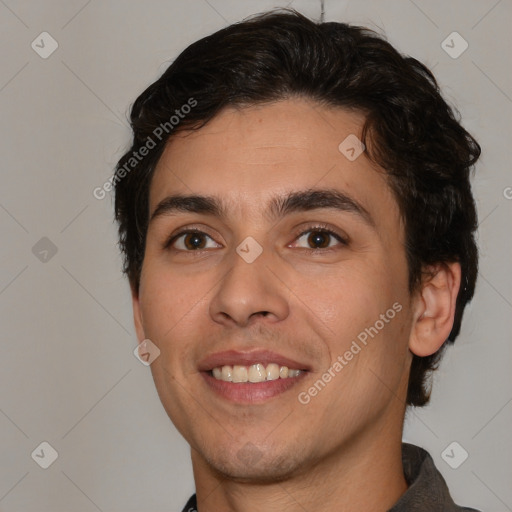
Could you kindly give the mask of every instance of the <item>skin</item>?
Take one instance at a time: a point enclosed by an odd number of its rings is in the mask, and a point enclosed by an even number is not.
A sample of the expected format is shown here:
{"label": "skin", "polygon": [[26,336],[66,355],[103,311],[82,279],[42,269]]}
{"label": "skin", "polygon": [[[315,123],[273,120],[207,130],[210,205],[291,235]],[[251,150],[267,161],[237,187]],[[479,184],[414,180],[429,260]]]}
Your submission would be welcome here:
{"label": "skin", "polygon": [[[139,291],[132,290],[135,325],[139,341],[148,338],[162,351],[150,368],[165,411],[190,445],[200,511],[271,511],[388,510],[407,489],[401,462],[401,440],[408,376],[413,353],[423,356],[436,352],[450,333],[460,281],[459,264],[443,264],[431,269],[435,275],[411,296],[408,290],[408,275],[404,244],[404,228],[396,201],[385,179],[385,173],[363,155],[350,162],[337,147],[350,134],[360,135],[364,118],[358,113],[323,106],[304,99],[295,98],[264,105],[224,110],[199,131],[177,133],[169,142],[151,181],[150,212],[168,195],[177,193],[221,196],[229,209],[227,219],[189,212],[154,217],[149,226]],[[261,403],[238,405],[214,393],[197,370],[199,362],[207,355],[230,349],[249,350],[257,348],[270,349],[311,366],[311,370],[294,388]],[[374,221],[373,227],[355,213],[320,208],[271,220],[264,210],[271,196],[313,188],[330,188],[348,194],[364,207]],[[396,302],[403,307],[308,404],[300,404],[298,394],[309,389],[350,347],[357,335],[376,322]],[[163,248],[168,237],[187,225],[204,231],[205,251],[186,250],[183,236],[171,247]],[[327,235],[328,252],[309,238],[317,223],[323,223],[350,241],[346,245]],[[262,246],[263,253],[250,265],[236,253],[237,246],[250,235]]]}

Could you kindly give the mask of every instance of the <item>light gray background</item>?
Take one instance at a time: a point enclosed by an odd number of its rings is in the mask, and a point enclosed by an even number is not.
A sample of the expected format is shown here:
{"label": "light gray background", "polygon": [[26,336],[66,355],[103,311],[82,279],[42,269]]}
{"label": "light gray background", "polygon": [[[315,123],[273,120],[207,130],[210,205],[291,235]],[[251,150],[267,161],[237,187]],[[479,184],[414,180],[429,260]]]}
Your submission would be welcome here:
{"label": "light gray background", "polygon": [[[188,447],[175,430],[159,402],[150,373],[132,354],[137,342],[133,329],[128,285],[121,274],[110,196],[99,202],[91,192],[105,182],[129,141],[127,110],[138,94],[163,71],[181,50],[196,39],[244,17],[278,5],[287,5],[318,19],[320,15],[320,0],[271,1],[259,0],[122,1],[118,0],[28,1],[0,0],[0,55],[1,161],[0,222],[1,233],[0,308],[2,341],[0,363],[0,508],[1,512],[64,511],[179,511],[194,489]],[[512,445],[510,433],[512,414],[511,347],[511,211],[510,188],[512,85],[510,69],[512,5],[510,0],[452,1],[401,0],[363,1],[325,0],[325,19],[360,23],[385,32],[394,46],[432,66],[448,99],[459,107],[466,126],[484,147],[474,182],[480,220],[481,271],[475,298],[465,314],[462,332],[454,347],[449,348],[436,377],[431,406],[408,413],[404,438],[427,448],[446,479],[456,502],[489,511],[512,510]],[[45,471],[30,456],[41,441],[48,441],[59,453],[57,460]],[[60,46],[48,59],[42,59],[30,46],[42,31],[48,31]],[[458,31],[470,46],[457,60],[450,57],[440,44],[453,31]],[[454,440],[470,454],[456,471],[447,465],[440,454]],[[44,263],[31,250],[43,236],[57,246],[57,253]]]}

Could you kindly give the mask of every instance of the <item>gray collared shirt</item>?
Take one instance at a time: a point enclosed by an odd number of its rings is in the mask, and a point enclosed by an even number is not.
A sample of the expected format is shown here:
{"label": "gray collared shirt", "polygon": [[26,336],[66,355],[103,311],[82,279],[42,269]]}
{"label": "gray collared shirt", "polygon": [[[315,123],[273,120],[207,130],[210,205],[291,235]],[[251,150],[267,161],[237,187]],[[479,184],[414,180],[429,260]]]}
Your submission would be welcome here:
{"label": "gray collared shirt", "polygon": [[[408,489],[388,512],[480,512],[472,508],[462,507],[455,504],[450,495],[445,480],[435,466],[430,454],[420,447],[406,443],[402,443],[402,458],[404,475],[408,485]],[[192,495],[182,512],[197,512],[196,496]]]}
{"label": "gray collared shirt", "polygon": [[405,479],[409,486],[407,490],[388,512],[480,512],[475,509],[456,505],[450,495],[445,480],[435,466],[432,458],[426,450],[412,444],[402,443],[402,460]]}

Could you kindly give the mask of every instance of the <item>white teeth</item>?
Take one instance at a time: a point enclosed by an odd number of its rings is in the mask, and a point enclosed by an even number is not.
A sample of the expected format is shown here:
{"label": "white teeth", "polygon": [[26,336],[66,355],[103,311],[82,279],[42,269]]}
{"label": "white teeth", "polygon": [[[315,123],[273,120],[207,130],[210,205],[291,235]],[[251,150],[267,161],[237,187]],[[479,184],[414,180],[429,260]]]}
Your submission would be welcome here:
{"label": "white teeth", "polygon": [[279,378],[279,367],[278,365],[274,363],[270,363],[266,368],[266,379],[269,380],[275,380]]}
{"label": "white teeth", "polygon": [[243,382],[247,382],[248,380],[248,372],[247,367],[238,365],[234,365],[233,368],[233,375],[232,382],[236,383]]}
{"label": "white teeth", "polygon": [[261,382],[265,380],[266,380],[266,367],[261,364],[257,364],[249,367],[248,376],[248,380],[251,382]]}
{"label": "white teeth", "polygon": [[215,378],[220,378],[220,379],[225,381],[232,382],[233,378],[233,369],[231,366],[227,365],[222,367],[221,373],[221,377],[216,377],[215,374],[215,370],[214,368],[213,374]]}
{"label": "white teeth", "polygon": [[250,366],[234,365],[235,366],[226,365],[221,367],[217,367],[212,370],[213,377],[218,380],[236,383],[244,383],[249,382],[254,383],[273,380],[298,377],[303,371],[296,369],[290,369],[285,366],[280,366],[275,363],[271,363],[266,366],[259,363]]}

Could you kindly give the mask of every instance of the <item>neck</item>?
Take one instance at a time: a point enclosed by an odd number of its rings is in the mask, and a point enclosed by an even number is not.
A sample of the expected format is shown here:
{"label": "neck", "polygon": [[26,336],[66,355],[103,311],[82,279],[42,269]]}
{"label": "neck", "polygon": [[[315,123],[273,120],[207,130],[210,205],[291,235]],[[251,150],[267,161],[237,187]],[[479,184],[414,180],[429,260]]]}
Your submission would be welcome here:
{"label": "neck", "polygon": [[192,449],[192,456],[198,508],[199,512],[215,512],[228,510],[234,512],[255,512],[263,509],[267,512],[282,512],[283,509],[292,512],[340,511],[363,512],[370,510],[383,512],[391,508],[408,488],[403,473],[401,454],[401,435],[392,437],[391,432],[386,429],[380,431],[380,435],[375,436],[375,432],[360,435],[330,455],[301,473],[297,473],[280,482],[264,483],[235,481],[214,471],[196,451]]}

